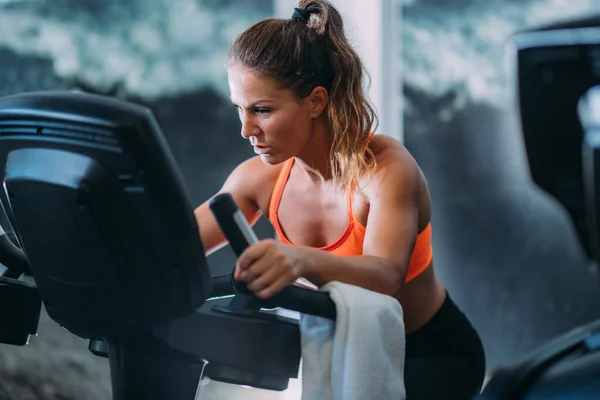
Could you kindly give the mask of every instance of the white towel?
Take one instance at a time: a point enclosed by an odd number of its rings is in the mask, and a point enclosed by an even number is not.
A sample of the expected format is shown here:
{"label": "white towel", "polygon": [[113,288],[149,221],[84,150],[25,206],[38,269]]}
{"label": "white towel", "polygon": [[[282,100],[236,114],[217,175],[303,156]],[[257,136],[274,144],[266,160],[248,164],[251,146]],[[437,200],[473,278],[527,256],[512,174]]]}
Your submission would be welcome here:
{"label": "white towel", "polygon": [[307,315],[301,315],[300,324],[302,348],[302,400],[362,400],[375,399],[396,400],[405,399],[404,375],[405,353],[405,332],[402,309],[398,301],[394,298],[355,286],[338,282],[330,282],[321,289],[329,292],[336,305],[337,313],[336,323],[323,318]]}

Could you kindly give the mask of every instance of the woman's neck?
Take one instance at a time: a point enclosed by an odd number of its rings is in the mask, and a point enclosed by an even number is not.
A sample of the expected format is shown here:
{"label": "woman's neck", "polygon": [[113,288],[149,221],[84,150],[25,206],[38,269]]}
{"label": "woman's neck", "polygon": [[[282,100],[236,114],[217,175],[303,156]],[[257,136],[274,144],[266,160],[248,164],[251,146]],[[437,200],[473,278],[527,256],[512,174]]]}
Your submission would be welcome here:
{"label": "woman's neck", "polygon": [[302,152],[295,157],[295,164],[301,173],[312,182],[316,184],[321,184],[330,183],[333,179],[330,160],[331,154],[332,140],[331,135],[327,128],[323,126],[318,126],[312,137],[313,137]]}

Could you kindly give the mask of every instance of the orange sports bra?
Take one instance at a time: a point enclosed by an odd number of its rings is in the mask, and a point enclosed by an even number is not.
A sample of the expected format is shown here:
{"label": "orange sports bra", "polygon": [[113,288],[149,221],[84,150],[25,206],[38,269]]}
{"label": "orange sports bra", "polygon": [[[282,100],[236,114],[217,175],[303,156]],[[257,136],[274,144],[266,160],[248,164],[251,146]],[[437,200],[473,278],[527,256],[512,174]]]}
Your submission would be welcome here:
{"label": "orange sports bra", "polygon": [[[345,231],[338,240],[331,244],[320,248],[319,249],[341,256],[353,256],[362,254],[366,228],[356,217],[354,213],[353,200],[353,196],[351,192],[348,197],[348,225]],[[413,279],[425,270],[430,264],[432,260],[431,231],[431,224],[428,224],[426,228],[418,234],[415,246],[412,254],[406,279],[407,282]],[[294,158],[290,158],[284,165],[278,177],[270,200],[269,209],[269,219],[280,241],[287,244],[293,244],[287,238],[283,232],[278,217],[278,210],[280,202],[284,189],[289,177],[294,162]]]}

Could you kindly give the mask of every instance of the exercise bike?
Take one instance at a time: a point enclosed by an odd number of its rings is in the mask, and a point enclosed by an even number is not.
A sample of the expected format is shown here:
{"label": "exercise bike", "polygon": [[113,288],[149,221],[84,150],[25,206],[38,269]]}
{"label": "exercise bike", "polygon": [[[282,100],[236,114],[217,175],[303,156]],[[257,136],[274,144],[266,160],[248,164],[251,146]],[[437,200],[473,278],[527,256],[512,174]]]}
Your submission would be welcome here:
{"label": "exercise bike", "polygon": [[[0,228],[0,262],[7,268],[0,274],[0,343],[23,346],[37,333],[42,303],[51,319],[71,333],[88,340],[91,354],[109,359],[114,400],[194,399],[202,376],[218,381],[277,391],[286,390],[290,378],[298,378],[301,350],[298,320],[263,311],[279,307],[335,320],[336,308],[328,293],[291,286],[267,301],[259,300],[241,283],[228,276],[211,279],[192,206],[181,175],[154,115],[145,107],[101,96],[71,92],[36,92],[0,98],[0,170],[3,181],[0,202],[14,236],[14,241]],[[258,239],[228,193],[214,197],[209,205],[236,255]]]}

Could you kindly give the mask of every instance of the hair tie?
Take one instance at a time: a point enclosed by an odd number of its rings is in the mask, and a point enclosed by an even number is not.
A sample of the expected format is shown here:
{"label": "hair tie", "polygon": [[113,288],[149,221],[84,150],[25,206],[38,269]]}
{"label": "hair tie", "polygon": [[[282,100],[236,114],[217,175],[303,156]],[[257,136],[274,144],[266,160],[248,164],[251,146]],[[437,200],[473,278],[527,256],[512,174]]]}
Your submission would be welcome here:
{"label": "hair tie", "polygon": [[292,19],[296,19],[301,21],[305,24],[309,24],[308,23],[310,16],[310,12],[309,12],[304,9],[295,7],[294,12],[292,16]]}

